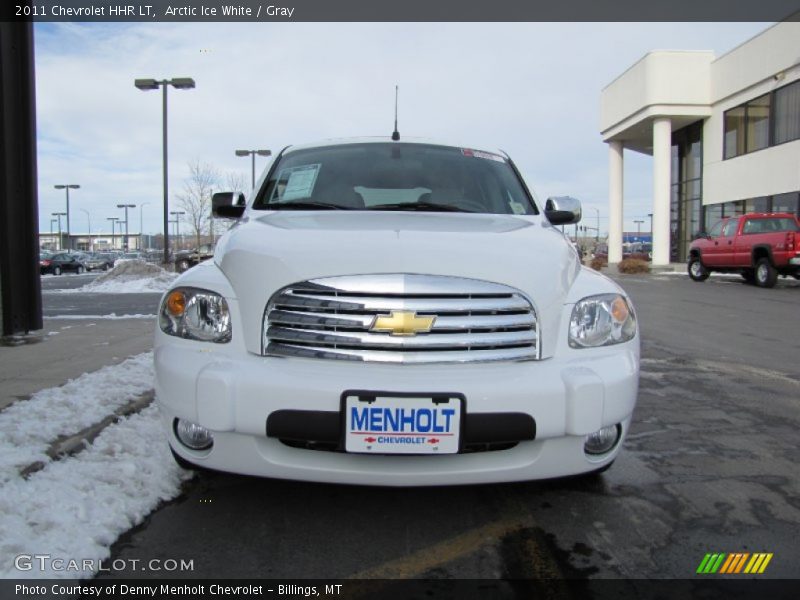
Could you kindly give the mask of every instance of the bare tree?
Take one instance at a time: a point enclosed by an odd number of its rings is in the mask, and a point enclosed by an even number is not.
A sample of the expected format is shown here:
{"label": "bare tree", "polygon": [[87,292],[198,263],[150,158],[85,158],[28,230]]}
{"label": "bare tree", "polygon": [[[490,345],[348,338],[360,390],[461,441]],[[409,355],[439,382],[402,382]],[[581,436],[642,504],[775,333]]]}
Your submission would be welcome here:
{"label": "bare tree", "polygon": [[201,246],[201,237],[210,232],[211,204],[211,195],[214,187],[220,179],[220,173],[216,168],[207,163],[201,163],[198,158],[188,164],[190,174],[188,178],[184,180],[184,187],[182,191],[175,194],[179,205],[186,213],[186,220],[189,224],[196,239],[196,247]]}

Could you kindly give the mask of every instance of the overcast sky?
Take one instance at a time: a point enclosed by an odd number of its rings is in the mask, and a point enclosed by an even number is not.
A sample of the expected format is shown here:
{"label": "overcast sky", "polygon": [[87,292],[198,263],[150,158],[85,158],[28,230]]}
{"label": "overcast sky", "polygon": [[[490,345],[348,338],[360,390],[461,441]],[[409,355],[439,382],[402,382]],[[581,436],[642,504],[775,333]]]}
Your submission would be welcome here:
{"label": "overcast sky", "polygon": [[[338,137],[392,134],[395,83],[400,86],[399,129],[403,136],[423,136],[486,149],[501,148],[510,153],[537,196],[572,195],[582,199],[590,224],[594,224],[595,207],[600,210],[602,231],[607,228],[607,148],[599,135],[599,102],[601,89],[651,49],[713,50],[719,56],[765,28],[768,24],[729,23],[561,24],[344,24],[268,23],[92,24],[36,24],[35,31],[40,229],[49,232],[51,213],[65,210],[64,192],[52,185],[71,182],[82,186],[70,193],[72,231],[86,232],[88,209],[94,230],[111,231],[107,217],[124,217],[117,203],[143,204],[144,232],[155,233],[162,230],[161,91],[141,92],[132,85],[135,78],[194,77],[197,87],[191,91],[169,90],[169,165],[171,210],[177,209],[173,195],[183,187],[191,160],[210,163],[222,173],[240,173],[250,182],[250,159],[235,157],[234,149],[268,148],[276,152],[287,145]],[[651,212],[651,158],[627,151],[625,178],[625,229],[636,231],[633,221]],[[130,232],[139,232],[139,207],[130,215]],[[268,160],[257,157],[257,176]]]}

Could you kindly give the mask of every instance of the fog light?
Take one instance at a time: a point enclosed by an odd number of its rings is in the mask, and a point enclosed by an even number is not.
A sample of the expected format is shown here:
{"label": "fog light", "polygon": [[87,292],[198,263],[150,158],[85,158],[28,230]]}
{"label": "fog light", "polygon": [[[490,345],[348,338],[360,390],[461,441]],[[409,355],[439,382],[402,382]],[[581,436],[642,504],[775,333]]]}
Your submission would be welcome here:
{"label": "fog light", "polygon": [[608,426],[601,429],[586,436],[584,448],[585,453],[591,455],[599,455],[604,454],[611,450],[617,443],[620,437],[621,432],[621,428],[619,424]]}
{"label": "fog light", "polygon": [[213,436],[209,430],[192,422],[176,419],[174,425],[175,433],[180,442],[189,448],[195,450],[204,450],[210,448],[213,443]]}

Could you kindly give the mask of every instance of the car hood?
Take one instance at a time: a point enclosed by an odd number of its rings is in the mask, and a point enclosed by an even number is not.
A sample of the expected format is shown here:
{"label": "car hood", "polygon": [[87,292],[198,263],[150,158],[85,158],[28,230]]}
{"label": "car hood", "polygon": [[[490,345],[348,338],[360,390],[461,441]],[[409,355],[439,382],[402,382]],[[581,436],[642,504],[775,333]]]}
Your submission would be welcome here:
{"label": "car hood", "polygon": [[568,292],[580,269],[577,254],[561,233],[540,217],[497,215],[392,212],[304,211],[300,212],[272,212],[243,220],[219,241],[214,261],[230,281],[241,310],[247,347],[251,352],[260,352],[262,318],[267,302],[274,292],[285,286],[310,279],[342,275],[409,273],[463,277],[500,283],[519,289],[531,299],[540,317],[543,355],[552,353],[561,313]]}

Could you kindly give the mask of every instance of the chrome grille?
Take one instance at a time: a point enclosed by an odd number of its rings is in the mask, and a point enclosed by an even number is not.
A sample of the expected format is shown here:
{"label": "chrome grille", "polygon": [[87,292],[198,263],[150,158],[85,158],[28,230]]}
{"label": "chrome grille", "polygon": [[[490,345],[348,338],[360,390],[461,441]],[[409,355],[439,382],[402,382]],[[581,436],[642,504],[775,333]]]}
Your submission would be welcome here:
{"label": "chrome grille", "polygon": [[[530,360],[539,358],[539,332],[534,308],[520,291],[500,284],[463,278],[405,274],[325,277],[295,284],[278,291],[269,301],[265,312],[262,341],[264,355],[398,363],[426,363],[513,360]],[[395,317],[397,312],[412,319],[434,317],[430,330],[420,329],[418,333],[378,332],[372,330],[379,317]]]}

